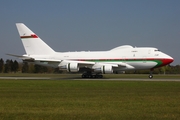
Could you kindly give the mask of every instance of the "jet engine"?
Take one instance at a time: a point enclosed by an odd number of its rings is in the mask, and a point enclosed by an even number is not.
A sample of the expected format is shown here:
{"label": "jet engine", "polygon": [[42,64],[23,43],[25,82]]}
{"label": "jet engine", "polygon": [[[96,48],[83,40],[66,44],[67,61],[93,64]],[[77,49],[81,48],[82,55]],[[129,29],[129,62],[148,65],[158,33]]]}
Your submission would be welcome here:
{"label": "jet engine", "polygon": [[70,72],[78,72],[79,70],[78,63],[68,63],[66,66],[67,71]]}
{"label": "jet engine", "polygon": [[113,73],[113,69],[111,65],[104,65],[98,68],[96,68],[95,67],[94,72],[99,72],[103,74],[112,74]]}

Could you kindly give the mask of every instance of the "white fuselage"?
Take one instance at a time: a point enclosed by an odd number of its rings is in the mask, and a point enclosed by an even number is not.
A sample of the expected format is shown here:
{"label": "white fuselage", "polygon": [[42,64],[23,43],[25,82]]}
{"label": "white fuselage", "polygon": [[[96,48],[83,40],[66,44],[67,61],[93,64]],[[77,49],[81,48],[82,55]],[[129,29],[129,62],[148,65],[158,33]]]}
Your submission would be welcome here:
{"label": "white fuselage", "polygon": [[[162,63],[163,65],[163,61],[173,60],[173,58],[164,53],[160,51],[156,48],[146,47],[140,47],[136,48],[130,47],[124,48],[119,47],[108,51],[90,51],[84,52],[86,51],[78,52],[56,52],[56,53],[52,55],[39,56],[32,56],[35,58],[39,57],[39,59],[43,58],[44,59],[53,59],[58,61],[59,60],[78,61],[83,61],[99,63],[108,64],[120,64],[120,65],[124,63],[126,64],[126,67],[122,67],[114,68],[115,69],[118,71],[119,70],[123,70],[142,69],[150,69],[156,67],[157,65],[161,66]],[[52,64],[56,66],[60,63],[55,64]],[[52,65],[50,64],[49,64],[47,65]]]}

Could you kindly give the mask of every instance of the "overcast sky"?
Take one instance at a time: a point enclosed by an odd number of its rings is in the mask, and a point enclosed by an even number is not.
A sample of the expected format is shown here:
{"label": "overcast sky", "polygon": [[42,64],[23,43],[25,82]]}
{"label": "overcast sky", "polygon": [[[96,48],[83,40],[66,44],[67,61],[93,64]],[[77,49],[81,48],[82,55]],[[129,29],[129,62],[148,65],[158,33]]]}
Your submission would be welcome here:
{"label": "overcast sky", "polygon": [[16,54],[20,55],[25,53],[24,49],[18,34],[15,24],[21,22],[25,24],[51,47],[56,51],[81,51],[88,50],[92,51],[97,50],[108,50],[121,45],[130,45],[140,47],[155,47],[171,56],[175,59],[173,65],[180,64],[180,0],[50,0],[5,0],[0,1],[0,58],[18,60],[18,59],[4,55],[8,53]]}

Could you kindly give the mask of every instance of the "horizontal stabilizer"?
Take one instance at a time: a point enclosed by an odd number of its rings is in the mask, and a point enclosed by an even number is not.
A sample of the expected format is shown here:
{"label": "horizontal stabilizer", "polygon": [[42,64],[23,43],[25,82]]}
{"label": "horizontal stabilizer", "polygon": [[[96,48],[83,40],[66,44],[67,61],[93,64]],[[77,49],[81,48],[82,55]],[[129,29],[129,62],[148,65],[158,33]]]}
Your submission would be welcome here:
{"label": "horizontal stabilizer", "polygon": [[9,54],[5,54],[7,55],[19,58],[19,59],[23,59],[23,60],[28,59],[31,60],[29,59],[34,60],[34,58],[26,56],[19,55]]}

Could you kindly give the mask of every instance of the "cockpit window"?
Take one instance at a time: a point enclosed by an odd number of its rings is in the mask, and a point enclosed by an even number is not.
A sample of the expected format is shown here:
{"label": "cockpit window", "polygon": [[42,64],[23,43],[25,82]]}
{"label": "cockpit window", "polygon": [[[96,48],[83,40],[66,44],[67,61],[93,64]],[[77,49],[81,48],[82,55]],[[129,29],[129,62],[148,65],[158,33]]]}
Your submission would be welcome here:
{"label": "cockpit window", "polygon": [[153,51],[161,51],[157,49],[155,50]]}

